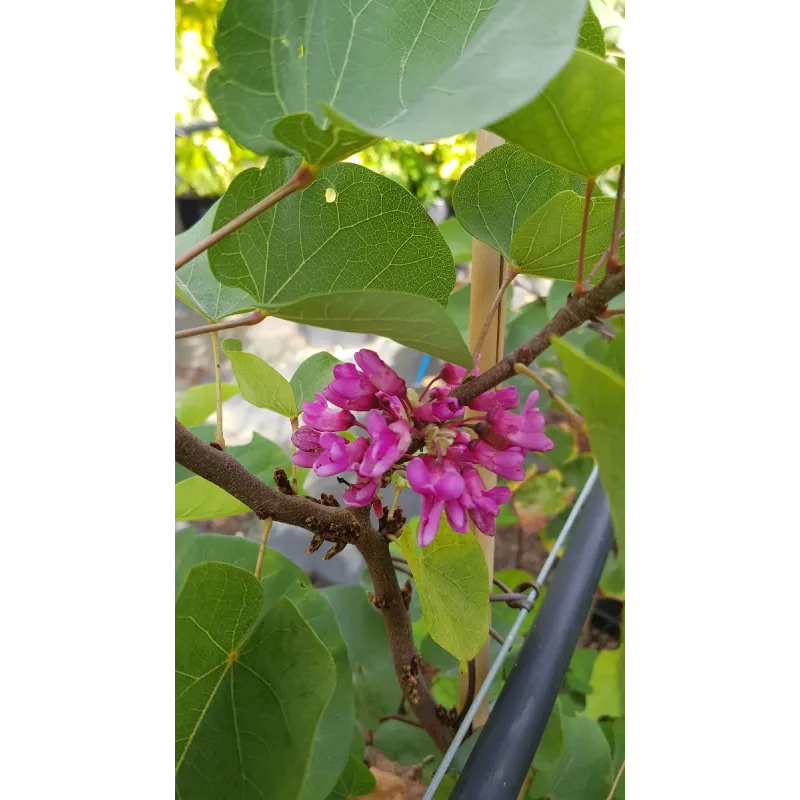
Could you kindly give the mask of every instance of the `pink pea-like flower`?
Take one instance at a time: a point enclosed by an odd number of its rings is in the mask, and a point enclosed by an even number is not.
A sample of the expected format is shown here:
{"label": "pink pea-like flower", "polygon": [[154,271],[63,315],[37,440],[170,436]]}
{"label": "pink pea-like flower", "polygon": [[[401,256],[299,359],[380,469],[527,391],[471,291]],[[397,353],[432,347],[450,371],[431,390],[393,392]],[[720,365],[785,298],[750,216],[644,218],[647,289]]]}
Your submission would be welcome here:
{"label": "pink pea-like flower", "polygon": [[354,357],[356,363],[377,389],[392,395],[404,395],[406,391],[406,384],[374,351],[363,349],[355,353]]}
{"label": "pink pea-like flower", "polygon": [[427,455],[412,459],[407,466],[407,477],[412,489],[422,496],[422,507],[418,530],[418,541],[421,546],[426,546],[432,542],[438,530],[442,512],[446,510],[448,521],[453,529],[462,532],[468,530],[463,506],[459,500],[465,488],[464,481],[456,465],[447,459],[438,461],[431,456]]}
{"label": "pink pea-like flower", "polygon": [[526,476],[523,468],[524,454],[520,447],[509,447],[505,449],[499,449],[482,440],[478,439],[472,442],[469,449],[475,461],[499,476],[511,480],[521,480]]}
{"label": "pink pea-like flower", "polygon": [[363,478],[350,486],[343,494],[343,500],[346,505],[353,507],[361,507],[370,505],[375,497],[380,480]]}
{"label": "pink pea-like flower", "polygon": [[349,429],[355,421],[353,414],[347,410],[338,411],[329,407],[323,394],[317,393],[316,400],[303,403],[302,408],[303,412],[303,422],[308,426],[322,432],[326,431],[333,432],[343,431]]}
{"label": "pink pea-like flower", "polygon": [[516,407],[519,403],[519,399],[517,389],[513,385],[502,389],[486,391],[472,400],[469,404],[469,409],[480,411],[489,411],[496,408],[509,409]]}
{"label": "pink pea-like flower", "polygon": [[352,363],[336,364],[333,368],[334,380],[323,389],[323,393],[327,400],[340,408],[355,411],[364,411],[376,407],[376,389],[371,380]]}
{"label": "pink pea-like flower", "polygon": [[323,449],[313,465],[314,472],[321,477],[329,477],[345,471],[356,471],[369,445],[369,441],[362,436],[349,443],[345,438],[334,433],[326,432],[319,435],[320,443]]}
{"label": "pink pea-like flower", "polygon": [[419,406],[414,411],[415,418],[425,422],[441,422],[450,420],[463,414],[464,409],[457,399],[448,396],[450,388],[438,387],[431,390],[430,395],[430,401]]}
{"label": "pink pea-like flower", "polygon": [[488,490],[477,470],[469,466],[462,473],[465,483],[465,490],[462,501],[475,525],[486,535],[493,535],[496,531],[496,518],[499,513],[499,507],[509,501],[512,491],[506,486],[498,486]]}
{"label": "pink pea-like flower", "polygon": [[528,451],[546,452],[554,447],[554,443],[547,436],[542,433],[545,423],[544,415],[534,405],[538,397],[538,390],[529,395],[522,414],[516,414],[497,407],[487,413],[487,421],[493,431],[511,443]]}
{"label": "pink pea-like flower", "polygon": [[393,466],[401,456],[406,453],[411,443],[411,425],[405,420],[399,419],[389,425],[379,411],[372,411],[367,416],[366,427],[372,441],[364,456],[358,473],[364,477],[379,478]]}

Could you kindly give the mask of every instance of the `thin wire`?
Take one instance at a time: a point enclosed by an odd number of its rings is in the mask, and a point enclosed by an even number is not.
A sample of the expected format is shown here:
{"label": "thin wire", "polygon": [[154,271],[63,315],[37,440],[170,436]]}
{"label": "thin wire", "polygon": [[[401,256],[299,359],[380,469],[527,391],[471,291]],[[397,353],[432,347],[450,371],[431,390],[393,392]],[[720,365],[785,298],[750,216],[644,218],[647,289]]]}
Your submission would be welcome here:
{"label": "thin wire", "polygon": [[[510,649],[528,612],[524,607],[519,613],[506,639],[474,699],[442,761],[434,775],[422,800],[431,800],[468,732],[480,706],[486,696]],[[537,586],[530,591],[527,598],[532,605],[555,562],[569,532],[597,478],[598,470],[596,464],[574,505],[537,578]]]}

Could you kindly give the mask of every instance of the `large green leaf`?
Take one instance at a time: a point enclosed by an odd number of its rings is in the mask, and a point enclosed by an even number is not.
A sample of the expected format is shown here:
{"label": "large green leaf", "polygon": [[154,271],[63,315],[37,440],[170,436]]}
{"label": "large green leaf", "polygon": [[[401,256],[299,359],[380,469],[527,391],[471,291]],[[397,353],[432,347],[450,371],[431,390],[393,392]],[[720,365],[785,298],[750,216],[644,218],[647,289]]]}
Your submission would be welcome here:
{"label": "large green leaf", "polygon": [[512,257],[512,237],[521,224],[550,199],[560,192],[566,190],[583,191],[583,180],[538,158],[517,145],[506,143],[489,151],[465,171],[456,185],[453,196],[453,206],[459,221],[470,234],[503,254],[507,260],[516,262]]}
{"label": "large green leaf", "polygon": [[[239,289],[222,286],[212,274],[209,266],[208,253],[206,250],[175,272],[176,296],[187,305],[210,320],[217,321],[227,316],[255,309],[254,299]],[[219,203],[215,203],[203,217],[191,228],[175,238],[175,252],[176,258],[211,233],[213,222]]]}
{"label": "large green leaf", "polygon": [[327,800],[348,800],[352,797],[362,796],[368,794],[376,788],[376,780],[368,767],[358,758],[351,755],[348,760],[332,791],[328,796]]}
{"label": "large green leaf", "polygon": [[299,413],[291,385],[285,378],[266,362],[255,354],[243,352],[241,339],[229,338],[222,341],[222,348],[229,359],[243,397],[250,403],[260,408],[266,408],[287,417],[296,417]]}
{"label": "large green leaf", "polygon": [[300,323],[341,331],[376,334],[393,340],[405,346],[466,367],[472,364],[471,356],[462,336],[452,319],[441,305],[428,297],[406,293],[370,290],[357,292],[353,291],[311,296],[275,311],[273,315]]}
{"label": "large green leaf", "polygon": [[455,533],[443,519],[437,534],[431,545],[421,549],[417,542],[417,522],[412,520],[399,539],[400,546],[412,572],[421,600],[423,616],[431,636],[438,644],[461,661],[467,661],[474,657],[486,641],[488,634],[489,608],[489,577],[483,553],[474,535]]}
{"label": "large green leaf", "polygon": [[589,358],[561,339],[553,338],[553,345],[565,369],[570,384],[571,392],[586,423],[590,444],[598,465],[600,479],[609,501],[620,561],[624,565],[625,461],[625,384],[622,378],[603,365]]}
{"label": "large green leaf", "polygon": [[545,771],[554,769],[557,764],[563,750],[564,743],[563,720],[561,708],[561,700],[557,698],[535,754],[533,764],[534,768],[538,771]]}
{"label": "large green leaf", "polygon": [[594,718],[607,717],[620,717],[624,715],[624,649],[621,647],[614,650],[603,650],[598,655],[593,668],[591,679],[592,692],[587,696],[585,713]]}
{"label": "large green leaf", "polygon": [[288,598],[281,598],[256,625],[263,599],[261,583],[249,572],[227,564],[209,563],[193,567],[176,602],[176,780],[178,793],[186,797],[205,798],[264,796],[268,792],[284,799],[300,798],[319,722],[335,687],[334,663],[325,646]]}
{"label": "large green leaf", "polygon": [[[576,278],[585,199],[572,191],[564,191],[556,195],[542,206],[520,225],[513,238],[511,250],[513,260],[525,274],[573,282]],[[584,276],[588,275],[595,262],[610,245],[616,199],[596,196],[590,200],[590,205],[584,262]],[[606,270],[603,266],[596,275],[594,281],[599,281]],[[624,238],[620,244],[620,259],[624,261]],[[624,228],[624,207],[622,224]]]}
{"label": "large green leaf", "polygon": [[541,158],[564,169],[586,177],[594,177],[625,159],[625,76],[623,71],[594,54],[577,49],[566,66],[530,104],[490,127],[495,133],[525,148]]}
{"label": "large green leaf", "polygon": [[603,363],[613,371],[620,375],[624,380],[625,374],[625,337],[624,326],[608,346],[604,356]]}
{"label": "large green leaf", "polygon": [[[227,516],[248,512],[248,507],[216,485],[197,475],[175,484],[175,519],[186,521],[201,520]],[[275,467],[281,467],[288,473],[291,468],[290,458],[280,447],[255,432],[251,441],[248,445],[230,447],[227,452],[264,482],[274,486],[273,471]]]}
{"label": "large green leaf", "polygon": [[[178,420],[187,427],[199,426],[216,408],[216,385],[211,383],[193,386],[186,390],[182,398],[176,413]],[[221,386],[222,402],[239,393],[239,388],[235,385],[222,382]]]}
{"label": "large green leaf", "polygon": [[549,320],[545,304],[537,301],[526,304],[506,327],[504,348],[506,353],[511,352],[532,338]]}
{"label": "large green leaf", "polygon": [[[455,281],[455,269],[448,245],[423,207],[408,191],[393,181],[354,163],[332,165],[309,188],[286,198],[212,247],[209,256],[212,273],[222,284],[244,290],[271,313],[304,297],[343,291],[388,290],[428,296],[445,306]],[[271,158],[262,170],[248,169],[236,176],[220,203],[213,227],[222,226],[284,183],[296,165],[295,160]]]}
{"label": "large green leaf", "polygon": [[[265,614],[282,597],[288,597],[324,644],[335,662],[336,688],[319,724],[301,798],[305,800],[322,800],[331,789],[345,766],[348,755],[348,737],[353,728],[354,716],[353,686],[346,645],[341,635],[335,615],[330,605],[322,595],[314,590],[308,577],[296,564],[269,547],[264,554],[261,572],[263,595],[261,614]],[[256,542],[244,538],[212,534],[199,535],[192,529],[187,529],[176,534],[176,591],[181,588],[191,567],[202,562],[217,561],[238,566],[252,572],[256,564],[259,547]]]}
{"label": "large green leaf", "polygon": [[451,217],[438,225],[439,231],[443,236],[449,247],[455,264],[472,262],[472,238],[468,232],[464,229],[456,217]]}
{"label": "large green leaf", "polygon": [[[323,164],[352,152],[360,145],[350,126],[365,134],[403,140],[426,141],[481,127],[510,113],[536,95],[567,61],[575,45],[586,0],[540,0],[536,3],[502,0],[484,6],[481,0],[464,0],[456,4],[443,0],[399,0],[392,2],[322,3],[306,0],[280,4],[277,0],[229,0],[220,17],[214,44],[221,66],[208,77],[207,94],[225,129],[246,146],[258,152],[284,155],[290,150],[306,153]],[[307,119],[283,118],[308,111]]]}
{"label": "large green leaf", "polygon": [[549,800],[604,800],[610,788],[612,764],[609,745],[598,723],[590,718],[577,716],[562,718],[564,745],[561,756],[551,771],[537,771],[528,793],[528,797],[537,800],[545,797]]}
{"label": "large green leaf", "polygon": [[355,693],[357,719],[366,727],[373,730],[377,728],[381,716],[396,712],[402,694],[395,673],[386,627],[380,614],[369,602],[363,589],[355,585],[336,585],[319,592],[330,602],[347,646]]}
{"label": "large green leaf", "polygon": [[294,394],[296,407],[300,410],[304,402],[315,400],[315,394],[319,392],[333,380],[333,367],[342,362],[329,353],[322,351],[311,356],[298,366],[290,382]]}

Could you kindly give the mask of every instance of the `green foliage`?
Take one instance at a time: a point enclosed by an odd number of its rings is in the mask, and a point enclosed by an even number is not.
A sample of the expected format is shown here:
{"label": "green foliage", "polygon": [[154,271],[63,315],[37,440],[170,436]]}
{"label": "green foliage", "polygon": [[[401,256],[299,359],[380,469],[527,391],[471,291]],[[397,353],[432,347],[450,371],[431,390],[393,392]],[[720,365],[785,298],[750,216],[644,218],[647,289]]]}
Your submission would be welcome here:
{"label": "green foliage", "polygon": [[376,781],[368,767],[358,758],[351,755],[346,763],[344,770],[339,777],[333,790],[328,796],[327,800],[348,800],[352,797],[361,796],[371,793],[376,788]]}
{"label": "green foliage", "polygon": [[[243,794],[248,783],[262,793],[268,790],[283,798],[300,798],[319,722],[335,688],[334,663],[329,653],[289,598],[281,598],[258,622],[263,596],[261,585],[251,573],[230,565],[210,563],[193,567],[176,602],[176,791],[189,797],[210,798]],[[292,714],[284,714],[283,708],[291,705]]]}
{"label": "green foliage", "polygon": [[545,772],[555,769],[557,765],[564,748],[564,726],[560,698],[557,698],[536,752],[533,763],[534,770]]}
{"label": "green foliage", "polygon": [[455,263],[462,263],[471,262],[472,258],[472,238],[469,234],[462,226],[456,217],[452,217],[438,225],[439,230],[447,243]]}
{"label": "green foliage", "polygon": [[397,720],[387,720],[380,725],[375,733],[374,744],[383,754],[392,760],[402,764],[418,764],[431,755],[438,754],[438,749],[429,735],[421,729]]}
{"label": "green foliage", "polygon": [[453,206],[459,221],[470,234],[503,254],[508,261],[518,264],[516,254],[512,254],[512,238],[520,226],[538,209],[560,192],[568,190],[583,191],[583,180],[540,159],[516,145],[507,143],[492,149],[465,171],[453,194]]}
{"label": "green foliage", "polygon": [[[214,484],[198,476],[193,476],[175,484],[175,519],[183,521],[203,520],[243,513],[250,511],[245,505]],[[227,452],[263,481],[274,486],[273,471],[275,467],[281,467],[288,473],[292,467],[289,456],[275,444],[255,432],[251,441],[248,445],[229,447]]]}
{"label": "green foliage", "polygon": [[624,715],[624,649],[621,647],[614,650],[604,650],[599,653],[593,667],[591,682],[591,694],[587,696],[585,714],[595,718],[607,717],[620,717]]}
{"label": "green foliage", "polygon": [[272,367],[256,355],[242,351],[241,339],[229,338],[222,341],[222,348],[229,359],[243,397],[250,403],[261,408],[266,408],[287,417],[297,417],[298,410],[293,390],[289,382]]}
{"label": "green foliage", "polygon": [[624,161],[625,93],[625,75],[620,69],[595,55],[578,49],[566,66],[532,102],[504,120],[490,126],[492,130],[509,141],[520,145],[541,158],[566,170],[585,177],[593,177]]}
{"label": "green foliage", "polygon": [[410,568],[420,595],[423,617],[432,638],[442,647],[462,662],[473,658],[487,639],[489,614],[488,597],[489,577],[482,550],[474,536],[455,533],[443,519],[437,535],[431,544],[421,549],[416,540],[416,523],[413,519],[400,536],[399,543]]}
{"label": "green foliage", "polygon": [[239,567],[250,572],[254,569],[259,548],[257,543],[243,538],[216,534],[207,534],[199,535],[194,528],[187,528],[178,532],[175,537],[176,550],[175,555],[175,578],[177,595],[185,583],[188,574],[192,567],[210,561],[220,562]]}
{"label": "green foliage", "polygon": [[[520,225],[513,238],[511,249],[512,258],[523,273],[566,281],[574,281],[576,278],[585,199],[572,191],[563,191],[553,197]],[[591,198],[587,232],[583,276],[587,276],[594,263],[608,248],[611,238],[615,205],[615,198]],[[594,281],[600,280],[605,271],[601,267]],[[620,259],[624,262],[624,244],[620,244]]]}
{"label": "green foliage", "polygon": [[[516,349],[527,341],[549,321],[546,305],[538,300],[525,305],[517,315],[506,325],[505,340],[505,352],[509,353]],[[543,402],[548,398],[540,392],[540,398]]]}
{"label": "green foliage", "polygon": [[586,9],[579,33],[577,48],[593,53],[603,59],[606,55],[606,49],[603,29],[590,3],[588,3]]}
{"label": "green foliage", "polygon": [[571,429],[567,429],[563,427],[551,425],[544,428],[543,433],[553,441],[555,446],[552,450],[542,454],[542,458],[557,468],[572,460],[575,456],[577,451],[577,442],[574,434]]}
{"label": "green foliage", "polygon": [[273,315],[285,319],[334,330],[381,335],[408,347],[463,366],[471,365],[471,356],[462,336],[445,309],[436,301],[424,296],[393,291],[369,291],[340,292],[311,296],[276,311]]}
{"label": "green foliage", "polygon": [[[215,412],[216,406],[216,383],[193,385],[184,393],[176,413],[177,419],[183,424],[188,427],[198,426],[205,421],[208,416]],[[222,402],[239,393],[238,386],[222,382],[221,387]]]}
{"label": "green foliage", "polygon": [[[533,98],[568,60],[576,40],[585,0],[550,0],[522,5],[508,0],[484,8],[479,0],[465,0],[457,8],[443,0],[427,5],[420,0],[402,0],[393,4],[365,4],[357,11],[343,4],[327,5],[322,13],[308,0],[280,6],[276,0],[229,0],[220,16],[215,43],[221,66],[208,77],[207,94],[223,125],[238,141],[258,152],[282,156],[298,146],[303,129],[293,124],[291,142],[276,123],[291,113],[306,112],[313,118],[311,140],[329,146],[338,128],[402,140],[426,141],[485,126]],[[497,91],[497,74],[504,74],[503,91]],[[485,52],[492,52],[492,70],[486,67]],[[329,151],[330,157],[346,155],[345,148]]]}
{"label": "green foliage", "polygon": [[304,402],[314,400],[316,393],[321,392],[323,388],[333,380],[333,367],[341,362],[329,353],[325,352],[320,352],[311,356],[298,366],[290,382],[295,398],[295,405],[299,412]]}
{"label": "green foliage", "polygon": [[620,559],[624,563],[625,540],[624,535],[625,432],[624,419],[624,380],[606,367],[590,359],[562,340],[554,338],[553,345],[566,370],[572,393],[586,422],[588,435],[594,456],[597,460],[600,478],[609,500]]}

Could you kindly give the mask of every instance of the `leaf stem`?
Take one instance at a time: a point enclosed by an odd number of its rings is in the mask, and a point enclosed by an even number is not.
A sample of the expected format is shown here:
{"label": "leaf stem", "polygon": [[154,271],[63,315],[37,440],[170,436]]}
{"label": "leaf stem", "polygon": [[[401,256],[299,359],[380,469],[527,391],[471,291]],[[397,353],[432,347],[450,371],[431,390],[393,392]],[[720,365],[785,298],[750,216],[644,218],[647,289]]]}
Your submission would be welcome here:
{"label": "leaf stem", "polygon": [[[584,287],[587,292],[590,287],[592,282],[597,272],[609,255],[611,250],[611,245],[609,245],[594,265],[591,271],[584,282]],[[624,234],[624,230],[620,232],[620,239]]]}
{"label": "leaf stem", "polygon": [[[291,483],[296,495],[298,486],[297,475],[297,465],[292,461],[291,466]],[[293,433],[298,430],[299,422],[298,417],[290,417],[290,423]],[[291,454],[294,455],[296,451],[296,447],[292,441],[291,443]]]}
{"label": "leaf stem", "polygon": [[396,509],[399,499],[404,487],[400,483],[395,483],[394,488],[394,494],[391,506],[389,512],[388,517],[391,519]]}
{"label": "leaf stem", "polygon": [[238,229],[294,192],[304,189],[312,183],[316,176],[316,169],[304,162],[297,171],[280,187],[263,199],[194,245],[176,259],[175,268],[177,270],[202,253]]}
{"label": "leaf stem", "polygon": [[509,265],[506,277],[493,301],[478,339],[472,357],[474,363],[480,354],[483,343],[488,333],[493,318],[499,307],[503,297],[508,288],[515,278],[519,275],[518,271]]}
{"label": "leaf stem", "polygon": [[217,331],[212,331],[210,335],[212,346],[214,366],[215,380],[216,410],[216,430],[214,443],[218,445],[220,450],[225,450],[225,441],[223,431],[223,416],[222,407],[223,401],[221,383],[220,354],[218,335]]}
{"label": "leaf stem", "polygon": [[223,330],[246,326],[251,326],[262,322],[268,315],[266,311],[259,309],[248,316],[243,318],[239,317],[233,320],[202,326],[175,332],[175,339],[177,340],[207,333],[211,333]]}
{"label": "leaf stem", "polygon": [[258,556],[254,572],[255,578],[260,579],[261,572],[265,550],[273,522],[271,517],[263,520],[263,529]]}
{"label": "leaf stem", "polygon": [[535,381],[550,397],[570,419],[574,427],[580,431],[584,430],[584,423],[582,419],[566,401],[554,392],[550,386],[530,368],[520,363],[516,363],[513,368],[517,374],[522,374],[526,375]]}
{"label": "leaf stem", "polygon": [[585,254],[589,215],[591,206],[591,197],[595,184],[595,178],[592,177],[587,180],[584,202],[577,270],[574,292],[576,296],[580,295],[584,293],[583,282],[583,270]]}
{"label": "leaf stem", "polygon": [[619,242],[623,233],[620,228],[621,224],[621,220],[622,204],[624,196],[625,176],[625,163],[621,165],[618,182],[616,202],[612,228],[612,233],[610,250],[608,259],[607,272],[614,272],[621,268],[618,262],[619,254]]}
{"label": "leaf stem", "polygon": [[618,784],[621,777],[625,768],[625,761],[623,761],[613,783],[610,792],[605,800],[612,800]]}
{"label": "leaf stem", "polygon": [[418,721],[406,715],[398,713],[391,713],[381,716],[378,720],[382,722],[389,720],[397,720],[412,726],[425,730],[425,727]]}

